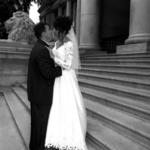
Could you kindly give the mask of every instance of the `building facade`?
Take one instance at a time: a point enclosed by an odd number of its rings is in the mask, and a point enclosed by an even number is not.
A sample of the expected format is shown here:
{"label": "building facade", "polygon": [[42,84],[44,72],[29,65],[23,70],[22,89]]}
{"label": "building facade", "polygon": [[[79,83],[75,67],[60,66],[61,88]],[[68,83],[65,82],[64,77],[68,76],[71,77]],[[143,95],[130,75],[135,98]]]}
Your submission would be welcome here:
{"label": "building facade", "polygon": [[[50,0],[43,1],[39,10],[40,16],[41,21],[48,23],[52,27],[54,21],[57,16],[65,15],[66,16],[70,16],[74,19],[75,30],[78,38],[79,46],[81,50],[83,49],[89,51],[93,50],[106,51],[109,53],[115,53],[113,52],[121,53],[125,53],[129,51],[132,53],[132,51],[136,52],[140,51],[148,51],[148,46],[147,44],[150,39],[150,18],[149,14],[150,0],[144,0],[143,1],[137,0],[128,0],[124,1],[116,0]],[[141,48],[144,50],[137,50]],[[123,46],[117,46],[121,44]]]}

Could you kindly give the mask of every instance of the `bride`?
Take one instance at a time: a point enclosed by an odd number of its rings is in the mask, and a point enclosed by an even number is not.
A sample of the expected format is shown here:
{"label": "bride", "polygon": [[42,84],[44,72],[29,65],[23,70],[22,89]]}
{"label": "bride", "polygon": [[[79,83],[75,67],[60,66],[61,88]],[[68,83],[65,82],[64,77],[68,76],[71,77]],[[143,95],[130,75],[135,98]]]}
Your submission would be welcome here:
{"label": "bride", "polygon": [[85,142],[86,130],[86,115],[85,108],[81,93],[79,87],[78,82],[75,71],[77,69],[80,67],[79,55],[77,42],[72,25],[72,20],[68,17],[58,17],[54,23],[55,33],[57,33],[58,39],[52,51],[53,57],[56,64],[62,67],[62,76],[55,79],[54,89],[53,94],[53,102],[49,117],[45,142],[45,146],[47,150],[52,148],[62,150],[88,150]]}

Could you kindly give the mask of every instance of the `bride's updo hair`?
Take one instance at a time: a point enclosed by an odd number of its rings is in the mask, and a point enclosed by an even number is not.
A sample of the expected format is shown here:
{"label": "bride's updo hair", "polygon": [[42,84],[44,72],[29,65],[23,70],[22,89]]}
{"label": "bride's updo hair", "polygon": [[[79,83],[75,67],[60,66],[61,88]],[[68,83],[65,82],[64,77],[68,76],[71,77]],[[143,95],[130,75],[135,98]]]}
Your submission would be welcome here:
{"label": "bride's updo hair", "polygon": [[56,19],[54,23],[54,27],[57,31],[58,29],[58,32],[66,35],[69,31],[71,28],[73,22],[71,18],[70,17],[62,16],[57,18]]}

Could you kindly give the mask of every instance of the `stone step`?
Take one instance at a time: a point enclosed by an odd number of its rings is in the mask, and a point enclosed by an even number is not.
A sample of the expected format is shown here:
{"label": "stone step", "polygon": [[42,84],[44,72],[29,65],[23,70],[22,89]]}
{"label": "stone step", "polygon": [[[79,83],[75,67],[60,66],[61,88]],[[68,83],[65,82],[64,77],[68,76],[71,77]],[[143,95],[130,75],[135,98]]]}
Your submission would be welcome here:
{"label": "stone step", "polygon": [[[22,87],[24,87],[26,89],[26,84],[22,84]],[[93,144],[92,144],[92,148],[93,148]],[[90,141],[92,140],[90,139]],[[92,143],[94,143],[92,142]],[[122,149],[121,150],[122,150]]]}
{"label": "stone step", "polygon": [[14,51],[25,52],[30,52],[31,50],[31,48],[19,47],[12,47],[4,46],[0,46],[0,51],[12,51],[16,52]]}
{"label": "stone step", "polygon": [[92,141],[93,141],[95,147],[99,147],[99,150],[132,150],[147,150],[149,149],[145,147],[138,144],[139,143],[134,142],[126,137],[120,134],[119,134],[115,131],[106,126],[97,120],[93,119],[92,117],[88,117],[88,133],[87,137]]}
{"label": "stone step", "polygon": [[100,149],[99,145],[96,145],[94,140],[92,138],[90,139],[88,135],[88,133],[85,135],[87,135],[86,138],[86,142],[88,149],[89,150],[105,150],[101,148]]}
{"label": "stone step", "polygon": [[146,60],[145,59],[141,60],[133,60],[135,59],[128,60],[124,59],[126,60],[119,59],[121,60],[108,60],[110,61],[106,60],[108,59],[104,60],[99,59],[101,60],[90,59],[92,60],[84,59],[80,61],[82,62],[80,63],[87,64],[108,64],[108,65],[112,64],[110,65],[115,64],[122,64],[131,65],[129,64],[138,65],[149,65],[150,63],[150,59]]}
{"label": "stone step", "polygon": [[82,64],[80,65],[92,67],[98,68],[96,67],[102,67],[100,66],[104,67],[102,66],[107,67],[120,67],[124,68],[122,67],[135,68],[145,68],[150,69],[150,60],[149,63],[143,63],[145,62],[139,63],[134,62],[132,63],[118,63],[120,62],[116,63],[118,62],[115,63],[111,62],[111,61],[107,63],[104,63],[100,62],[100,63],[95,61],[95,63],[88,63],[82,62]]}
{"label": "stone step", "polygon": [[16,125],[13,119],[14,119],[11,113],[11,110],[10,110],[8,105],[7,104],[3,95],[1,93],[0,96],[0,149],[3,150],[27,150],[26,147],[23,142],[21,138],[19,133],[18,132],[18,128],[17,130]]}
{"label": "stone step", "polygon": [[5,74],[7,73],[3,74],[0,73],[0,85],[3,86],[10,86],[16,83],[17,82],[25,82],[26,80],[26,74],[16,74],[14,73],[10,74],[12,73]]}
{"label": "stone step", "polygon": [[101,149],[96,149],[93,145],[90,140],[86,140],[86,142],[88,150],[103,150]]}
{"label": "stone step", "polygon": [[133,71],[146,72],[150,74],[150,65],[141,65],[143,66],[138,65],[134,65],[130,64],[131,65],[127,65],[123,64],[125,65],[117,64],[110,65],[102,64],[81,64],[81,68],[84,67],[82,68],[87,68],[102,69],[114,71],[119,71],[117,70],[122,71],[122,70],[125,71]]}
{"label": "stone step", "polygon": [[124,55],[120,56],[116,55],[112,56],[107,55],[105,56],[93,55],[95,56],[90,55],[92,56],[87,56],[81,57],[81,60],[119,60],[117,61],[126,60],[131,60],[129,61],[136,60],[149,60],[150,56],[150,55],[138,55],[140,56],[128,55],[129,56]]}
{"label": "stone step", "polygon": [[80,54],[84,56],[85,55],[96,54],[103,55],[107,55],[107,52],[105,51],[103,51],[99,49],[100,50],[95,50],[91,49],[87,50],[81,48],[79,52],[80,52]]}
{"label": "stone step", "polygon": [[27,90],[27,84],[25,83],[23,83],[19,85],[24,89]]}
{"label": "stone step", "polygon": [[25,107],[24,106],[22,102],[22,100],[21,102],[12,91],[6,91],[8,92],[4,92],[4,95],[10,110],[14,119],[16,125],[18,129],[18,131],[26,148],[27,150],[28,148],[30,136],[30,117],[29,113]]}
{"label": "stone step", "polygon": [[102,81],[108,83],[115,83],[117,85],[122,85],[129,86],[134,88],[145,89],[150,90],[150,80],[144,79],[146,80],[141,79],[131,78],[127,76],[123,77],[108,75],[107,74],[105,75],[101,74],[87,73],[78,72],[78,77],[82,79],[86,79],[90,80],[99,81],[97,82]]}
{"label": "stone step", "polygon": [[1,51],[0,49],[0,59],[28,59],[29,57],[29,52],[21,52],[7,51]]}
{"label": "stone step", "polygon": [[81,55],[81,58],[84,59],[98,58],[101,59],[119,59],[117,58],[121,59],[125,59],[130,58],[134,59],[135,57],[135,59],[138,58],[143,58],[141,59],[145,58],[149,58],[150,57],[150,53],[144,53],[142,54],[119,54],[121,55],[117,54],[103,54],[105,55],[97,54],[90,54],[88,55],[84,54],[86,55]]}
{"label": "stone step", "polygon": [[99,102],[97,103],[101,104],[111,107],[109,108],[114,108],[123,112],[129,113],[129,114],[133,116],[141,119],[145,121],[150,121],[150,105],[141,101],[136,101],[135,99],[122,97],[116,95],[101,91],[97,90],[87,87],[80,85],[81,91],[83,95],[84,98],[87,98],[94,102]]}
{"label": "stone step", "polygon": [[150,57],[145,57],[147,56],[143,57],[145,56],[141,57],[126,57],[128,58],[124,57],[123,58],[115,57],[107,57],[109,58],[101,57],[103,58],[97,57],[93,57],[85,58],[81,58],[81,62],[84,61],[99,61],[97,62],[101,61],[105,61],[103,62],[108,61],[108,62],[111,61],[118,61],[122,62],[120,61],[125,61],[125,60],[130,62],[131,61],[149,61],[150,59]]}
{"label": "stone step", "polygon": [[[13,87],[13,90],[15,94],[24,104],[25,105],[27,106],[25,106],[28,110],[29,112],[30,110],[30,105],[27,99],[27,95],[26,91],[27,89],[27,85],[24,83],[18,86]],[[86,139],[88,148],[88,150],[101,150],[99,149],[95,149],[92,143],[89,139]]]}
{"label": "stone step", "polygon": [[30,102],[28,100],[27,96],[27,92],[23,89],[19,87],[15,86],[11,89],[13,89],[13,91],[20,101],[22,101],[27,110],[30,111]]}
{"label": "stone step", "polygon": [[[113,109],[104,105],[101,105],[88,99],[86,99],[86,106],[88,111],[88,115],[96,120],[97,120],[104,126],[113,130],[114,130],[113,135],[112,133],[113,137],[115,134],[121,134],[125,139],[125,137],[130,139],[131,140],[148,149],[149,147],[150,149],[150,122],[147,122],[133,117],[128,115],[128,114],[122,112],[115,109]],[[109,137],[111,136],[111,133],[107,133],[103,128],[100,127],[96,128],[93,124],[92,127],[95,131],[96,132],[98,132],[96,129],[99,129],[102,133],[99,132],[99,134],[97,133],[97,135],[103,137],[106,135]],[[121,137],[118,137],[118,136],[114,139],[121,141]],[[117,146],[120,144],[116,142],[116,145],[114,142],[112,146]],[[110,142],[114,141],[113,140],[113,138],[109,138]],[[129,144],[124,141],[123,143],[126,145],[128,145]],[[98,124],[93,121],[90,122],[93,123]],[[106,139],[102,142],[106,142],[107,141]],[[130,146],[130,148],[131,149],[133,150],[132,146]],[[123,149],[124,148],[119,147],[121,148],[117,150]],[[129,148],[128,148],[125,149],[129,149]]]}
{"label": "stone step", "polygon": [[134,70],[127,70],[119,69],[121,70],[117,69],[115,70],[114,68],[112,71],[110,67],[109,69],[101,68],[102,69],[98,68],[100,69],[94,68],[81,67],[83,68],[79,70],[80,72],[85,73],[91,73],[96,74],[100,75],[98,74],[107,75],[105,74],[109,75],[123,77],[127,77],[139,79],[143,79],[143,80],[145,79],[150,80],[150,73],[146,72],[142,72],[137,70],[132,71]]}
{"label": "stone step", "polygon": [[31,45],[30,45],[24,42],[18,42],[9,40],[5,40],[1,39],[0,42],[0,47],[19,47],[30,48],[33,46]]}
{"label": "stone step", "polygon": [[149,90],[143,89],[138,89],[127,86],[117,85],[112,83],[108,83],[101,81],[97,82],[99,81],[93,81],[85,79],[80,79],[79,77],[79,82],[81,86],[88,87],[93,88],[91,89],[96,89],[96,90],[105,92],[119,96],[128,98],[132,98],[138,101],[140,101],[144,102],[148,104],[150,104],[150,94]]}

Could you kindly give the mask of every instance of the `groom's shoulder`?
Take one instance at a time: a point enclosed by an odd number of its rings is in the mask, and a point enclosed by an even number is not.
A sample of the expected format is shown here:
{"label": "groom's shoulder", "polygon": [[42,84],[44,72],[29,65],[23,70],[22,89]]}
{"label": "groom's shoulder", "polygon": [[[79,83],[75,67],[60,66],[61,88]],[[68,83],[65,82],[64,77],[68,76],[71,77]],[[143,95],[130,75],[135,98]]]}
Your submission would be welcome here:
{"label": "groom's shoulder", "polygon": [[48,51],[46,47],[42,44],[38,42],[36,43],[35,44],[32,49],[31,54],[31,56],[35,57],[40,55],[41,56],[45,55],[43,56],[48,55]]}
{"label": "groom's shoulder", "polygon": [[42,47],[42,45],[38,40],[34,45],[32,49],[34,50],[35,49],[41,49]]}
{"label": "groom's shoulder", "polygon": [[37,53],[45,47],[41,44],[41,43],[37,41],[32,48],[32,52]]}

